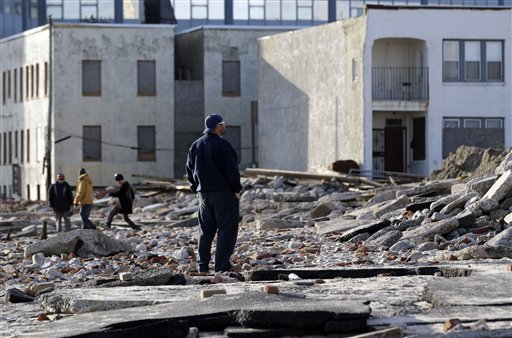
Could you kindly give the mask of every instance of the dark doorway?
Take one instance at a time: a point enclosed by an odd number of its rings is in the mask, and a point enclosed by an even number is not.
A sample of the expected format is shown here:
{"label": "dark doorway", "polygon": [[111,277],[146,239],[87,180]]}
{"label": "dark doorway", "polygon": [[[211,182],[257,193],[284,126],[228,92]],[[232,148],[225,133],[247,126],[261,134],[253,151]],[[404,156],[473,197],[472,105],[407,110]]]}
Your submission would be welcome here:
{"label": "dark doorway", "polygon": [[385,130],[385,170],[387,171],[404,172],[405,154],[404,148],[405,140],[405,128],[401,127],[386,127]]}

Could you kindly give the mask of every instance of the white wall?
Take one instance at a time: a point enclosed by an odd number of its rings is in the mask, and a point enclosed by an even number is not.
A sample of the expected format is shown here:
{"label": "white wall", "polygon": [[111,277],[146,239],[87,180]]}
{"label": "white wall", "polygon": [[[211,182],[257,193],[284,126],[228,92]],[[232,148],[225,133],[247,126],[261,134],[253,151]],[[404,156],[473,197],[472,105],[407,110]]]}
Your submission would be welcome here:
{"label": "white wall", "polygon": [[[427,115],[427,166],[429,171],[440,167],[442,160],[442,116],[488,117],[501,117],[505,119],[505,146],[509,148],[512,144],[511,125],[512,103],[510,98],[512,93],[512,10],[424,9],[402,9],[398,10],[370,9],[368,13],[368,30],[365,47],[365,83],[371,84],[371,67],[377,65],[382,61],[372,59],[372,47],[376,40],[386,38],[409,38],[422,40],[426,42],[427,57],[425,66],[429,67],[429,103]],[[504,40],[505,54],[504,63],[506,81],[498,83],[447,83],[442,81],[442,39]],[[370,86],[365,86],[365,134],[371,133],[372,99]],[[365,150],[365,167],[371,166],[372,153],[370,147]]]}
{"label": "white wall", "polygon": [[[41,197],[46,198],[46,171],[43,175],[43,159],[45,155],[46,143],[46,129],[48,118],[48,97],[44,92],[45,85],[44,64],[49,61],[49,33],[47,27],[41,27],[4,39],[0,41],[0,63],[2,73],[10,70],[11,76],[11,97],[7,99],[5,104],[0,101],[0,131],[2,139],[0,153],[0,187],[4,193],[3,186],[7,187],[7,196],[12,196],[12,165],[18,164],[21,168],[22,185],[20,197],[33,199],[37,198],[38,185]],[[4,148],[4,142],[3,138],[4,132],[11,132],[12,146],[12,163],[4,163]],[[23,101],[20,100],[20,68],[23,68],[23,91],[22,95]],[[27,66],[29,66],[29,97],[26,92],[27,78]],[[18,134],[18,155],[16,158],[16,143],[14,139],[16,130]],[[23,160],[21,156],[21,130],[23,130]],[[17,69],[17,81],[14,81],[14,69]],[[27,130],[29,130],[30,140],[27,144]],[[30,196],[27,196],[27,186],[30,186]],[[14,91],[16,91],[17,102],[14,101]],[[3,92],[3,86],[0,90],[0,96]],[[35,91],[32,96],[32,85]],[[39,76],[35,75],[39,68]],[[34,74],[32,78],[32,65]]]}

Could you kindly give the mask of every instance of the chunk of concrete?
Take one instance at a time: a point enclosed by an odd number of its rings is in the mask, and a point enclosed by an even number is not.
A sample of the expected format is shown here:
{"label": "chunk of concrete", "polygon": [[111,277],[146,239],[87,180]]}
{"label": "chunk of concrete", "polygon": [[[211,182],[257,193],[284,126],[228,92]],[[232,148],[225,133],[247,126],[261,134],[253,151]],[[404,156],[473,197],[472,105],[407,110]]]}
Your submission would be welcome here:
{"label": "chunk of concrete", "polygon": [[131,247],[128,243],[114,239],[96,230],[88,230],[79,229],[66,232],[61,232],[50,238],[37,242],[26,247],[23,254],[27,258],[37,253],[42,253],[47,256],[56,255],[60,256],[63,253],[69,253],[73,252],[80,256],[86,256],[90,254],[101,256],[109,256],[120,252],[131,251]]}
{"label": "chunk of concrete", "polygon": [[491,198],[499,202],[507,196],[511,192],[512,188],[512,171],[510,169],[503,173],[482,198],[483,199]]}

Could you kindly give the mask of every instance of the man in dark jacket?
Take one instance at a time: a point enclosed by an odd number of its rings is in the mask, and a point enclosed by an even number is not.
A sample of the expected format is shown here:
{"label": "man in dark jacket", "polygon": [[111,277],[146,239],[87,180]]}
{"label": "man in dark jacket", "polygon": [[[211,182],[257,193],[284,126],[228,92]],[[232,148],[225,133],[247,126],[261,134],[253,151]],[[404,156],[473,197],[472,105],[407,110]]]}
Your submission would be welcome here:
{"label": "man in dark jacket", "polygon": [[118,213],[122,213],[124,219],[132,229],[141,229],[127,216],[132,213],[133,201],[135,196],[132,188],[128,181],[125,180],[122,174],[118,173],[119,174],[115,174],[115,180],[119,187],[117,191],[109,193],[109,196],[118,198],[118,204],[112,208],[108,216],[108,219],[106,225],[107,228],[111,228],[111,226],[113,219]]}
{"label": "man in dark jacket", "polygon": [[65,181],[65,176],[61,173],[57,174],[57,179],[56,183],[52,184],[48,192],[48,198],[50,206],[54,211],[56,222],[56,226],[57,232],[62,232],[62,217],[64,220],[64,231],[71,231],[71,224],[69,216],[70,212],[70,209],[73,204],[73,196],[70,185]]}
{"label": "man in dark jacket", "polygon": [[186,167],[187,177],[192,191],[199,194],[199,232],[198,267],[199,273],[207,273],[209,269],[209,264],[211,257],[211,248],[214,237],[218,235],[215,257],[215,272],[228,271],[232,268],[230,258],[234,250],[237,238],[239,215],[239,202],[241,187],[237,154],[229,142],[221,137],[225,134],[225,122],[219,114],[210,114],[205,120],[205,129],[202,136],[193,143],[188,152]]}

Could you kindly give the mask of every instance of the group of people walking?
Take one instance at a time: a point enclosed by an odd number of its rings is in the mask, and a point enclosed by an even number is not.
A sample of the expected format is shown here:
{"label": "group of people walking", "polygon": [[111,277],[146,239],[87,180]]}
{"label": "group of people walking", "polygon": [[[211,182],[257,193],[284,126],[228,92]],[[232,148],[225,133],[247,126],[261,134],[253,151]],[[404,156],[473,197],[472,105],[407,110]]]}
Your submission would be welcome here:
{"label": "group of people walking", "polygon": [[[230,261],[235,248],[238,232],[240,195],[242,188],[239,169],[239,159],[234,149],[228,141],[223,138],[226,131],[226,123],[220,114],[209,114],[205,120],[205,128],[202,136],[192,143],[187,154],[186,171],[191,191],[198,195],[199,204],[198,219],[199,223],[198,270],[199,274],[208,274],[213,240],[217,236],[214,266],[215,272],[228,272],[234,269]],[[61,222],[64,218],[64,231],[71,230],[69,215],[72,205],[79,206],[84,229],[96,229],[96,226],[89,218],[93,202],[92,180],[84,168],[80,168],[74,200],[70,187],[63,174],[57,174],[57,182],[49,188],[49,198],[50,206],[54,209],[58,231],[62,230]],[[114,178],[118,185],[118,189],[109,195],[118,198],[118,204],[111,209],[105,226],[110,229],[114,216],[121,213],[129,226],[133,228],[137,227],[127,216],[132,213],[134,193],[130,185],[124,178],[122,174],[116,174]]]}
{"label": "group of people walking", "polygon": [[[70,214],[73,207],[79,207],[82,221],[82,229],[97,229],[96,225],[89,219],[93,203],[93,182],[91,177],[83,167],[78,172],[78,177],[76,187],[76,193],[74,197],[70,186],[62,173],[58,173],[56,182],[50,186],[48,193],[48,201],[55,214],[56,228],[58,232],[71,230]],[[124,179],[123,175],[118,173],[113,176],[119,187],[116,191],[109,193],[109,196],[118,198],[118,203],[110,210],[105,227],[110,228],[114,218],[118,213],[122,213],[125,220],[130,227],[137,229],[139,228],[128,216],[132,211],[133,207],[134,193],[129,182]],[[62,221],[64,221],[64,228],[62,228]]]}

